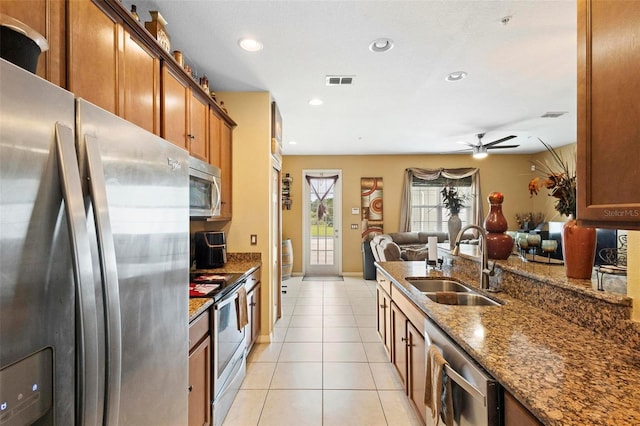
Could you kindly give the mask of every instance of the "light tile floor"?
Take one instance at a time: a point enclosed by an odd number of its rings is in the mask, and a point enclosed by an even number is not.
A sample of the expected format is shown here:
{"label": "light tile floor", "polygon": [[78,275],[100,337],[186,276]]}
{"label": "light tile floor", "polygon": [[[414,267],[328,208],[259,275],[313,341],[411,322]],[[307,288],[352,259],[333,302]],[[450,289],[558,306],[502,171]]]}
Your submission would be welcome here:
{"label": "light tile floor", "polygon": [[376,315],[375,282],[346,276],[343,281],[302,281],[301,277],[293,277],[283,282],[288,293],[282,295],[283,316],[276,324],[272,342],[255,345],[248,359],[246,378],[224,422],[224,426],[348,425],[357,426],[387,425],[398,426],[420,424],[413,412],[405,395],[396,372],[388,361],[384,348],[376,332]]}

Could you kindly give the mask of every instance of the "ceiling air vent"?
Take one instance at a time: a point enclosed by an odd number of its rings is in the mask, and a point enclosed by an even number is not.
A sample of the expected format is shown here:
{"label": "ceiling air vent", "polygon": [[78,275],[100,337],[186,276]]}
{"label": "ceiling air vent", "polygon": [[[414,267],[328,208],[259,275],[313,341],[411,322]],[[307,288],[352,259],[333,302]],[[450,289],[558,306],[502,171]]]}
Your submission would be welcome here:
{"label": "ceiling air vent", "polygon": [[353,84],[354,76],[345,76],[333,75],[330,75],[326,76],[326,85],[329,86],[334,86],[351,85]]}
{"label": "ceiling air vent", "polygon": [[548,112],[542,115],[541,118],[556,118],[561,116],[567,113],[568,112],[564,112],[560,111],[561,112]]}

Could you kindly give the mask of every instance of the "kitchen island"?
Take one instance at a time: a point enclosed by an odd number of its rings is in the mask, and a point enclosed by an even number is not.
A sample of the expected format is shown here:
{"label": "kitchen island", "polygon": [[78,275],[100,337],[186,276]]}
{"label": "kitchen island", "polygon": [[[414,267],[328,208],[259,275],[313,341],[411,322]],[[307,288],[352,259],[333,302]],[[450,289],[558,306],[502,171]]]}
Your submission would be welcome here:
{"label": "kitchen island", "polygon": [[[408,282],[405,277],[449,277],[458,278],[477,288],[478,265],[464,269],[461,257],[454,257],[455,267],[445,268],[441,271],[426,269],[424,262],[381,262],[376,265],[380,274],[392,283],[392,292],[398,291],[408,298],[422,313],[433,321],[541,422],[547,425],[640,425],[640,351],[591,329],[572,322],[538,305],[526,302],[529,297],[554,291],[547,290],[525,294],[522,300],[512,294],[509,281],[528,284],[527,279],[537,279],[539,274],[528,271],[530,278],[513,273],[508,277],[508,267],[498,262],[497,275],[506,274],[501,278],[506,290],[496,295],[504,304],[500,306],[454,306],[435,303]],[[623,310],[630,307],[630,300],[623,296],[596,293],[594,300],[602,300]],[[560,276],[558,271],[548,279],[558,284],[569,285]],[[572,309],[585,309],[585,303]],[[527,291],[514,291],[516,296]],[[591,291],[584,288],[577,293]],[[519,266],[515,262],[511,268]],[[528,265],[523,268],[535,268]]]}

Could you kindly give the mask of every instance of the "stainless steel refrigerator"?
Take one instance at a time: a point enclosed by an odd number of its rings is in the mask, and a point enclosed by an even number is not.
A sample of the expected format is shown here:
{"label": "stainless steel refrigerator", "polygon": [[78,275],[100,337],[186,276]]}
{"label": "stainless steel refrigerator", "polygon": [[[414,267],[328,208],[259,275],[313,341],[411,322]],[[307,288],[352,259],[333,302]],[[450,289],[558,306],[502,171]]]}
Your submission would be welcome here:
{"label": "stainless steel refrigerator", "polygon": [[188,421],[188,295],[189,241],[188,156],[187,152],[5,61],[0,58],[0,426],[29,424],[184,425]]}

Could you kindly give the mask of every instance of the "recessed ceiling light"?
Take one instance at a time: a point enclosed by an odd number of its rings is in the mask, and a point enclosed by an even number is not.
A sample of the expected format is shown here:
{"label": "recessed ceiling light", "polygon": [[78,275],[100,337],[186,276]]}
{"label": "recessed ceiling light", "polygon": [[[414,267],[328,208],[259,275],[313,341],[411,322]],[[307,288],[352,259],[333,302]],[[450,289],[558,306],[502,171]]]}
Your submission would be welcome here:
{"label": "recessed ceiling light", "polygon": [[446,81],[451,82],[459,81],[460,80],[464,79],[467,75],[468,74],[464,71],[458,71],[447,74]]}
{"label": "recessed ceiling light", "polygon": [[263,46],[262,43],[254,39],[248,38],[243,38],[238,41],[239,46],[243,49],[250,52],[256,52],[262,50]]}
{"label": "recessed ceiling light", "polygon": [[386,52],[390,50],[394,47],[394,43],[391,39],[385,38],[380,38],[375,40],[370,44],[369,49],[373,52],[377,53],[381,53]]}
{"label": "recessed ceiling light", "polygon": [[320,99],[316,98],[309,100],[309,105],[316,106],[322,105],[323,103],[324,102]]}

